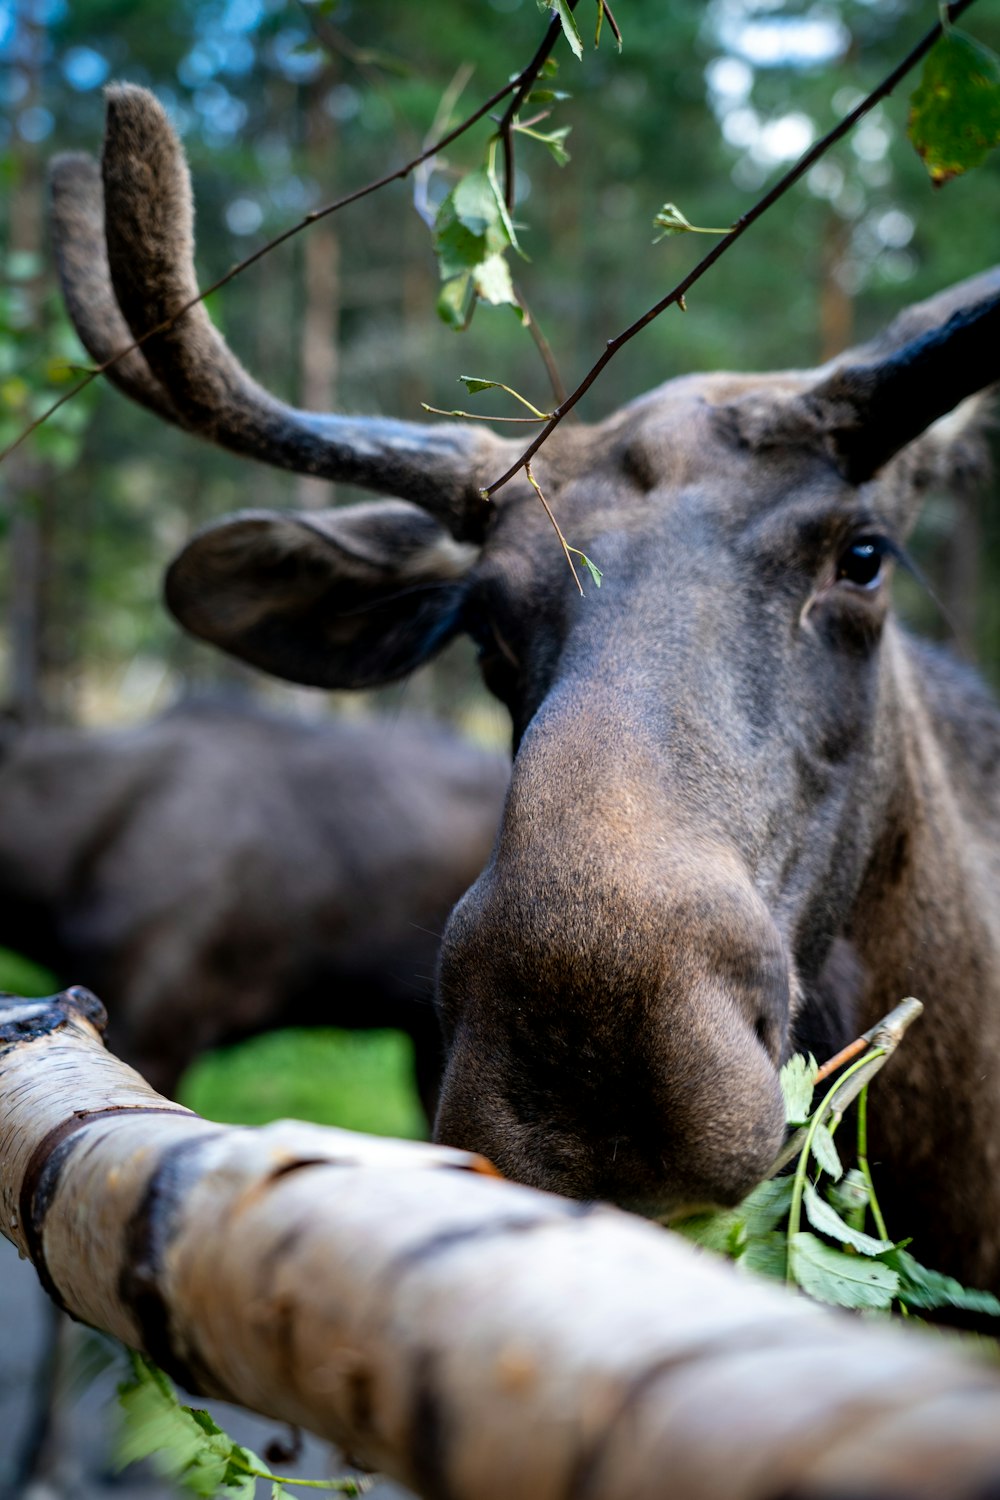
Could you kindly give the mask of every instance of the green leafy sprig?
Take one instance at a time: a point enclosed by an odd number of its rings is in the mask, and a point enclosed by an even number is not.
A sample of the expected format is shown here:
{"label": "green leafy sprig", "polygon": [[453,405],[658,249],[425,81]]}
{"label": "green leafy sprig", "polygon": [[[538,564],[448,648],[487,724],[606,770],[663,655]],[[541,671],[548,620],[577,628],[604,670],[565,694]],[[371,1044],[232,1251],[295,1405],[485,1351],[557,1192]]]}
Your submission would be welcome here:
{"label": "green leafy sprig", "polygon": [[234,1500],[253,1500],[259,1479],[271,1485],[270,1500],[293,1500],[288,1487],[326,1490],[351,1497],[365,1494],[373,1481],[360,1477],[319,1480],[285,1478],[271,1473],[257,1455],[225,1434],[207,1411],[182,1405],[169,1378],[145,1357],[128,1350],[131,1376],[119,1386],[119,1401],[125,1416],[115,1455],[119,1469],[148,1457],[160,1474],[206,1500],[219,1496]]}
{"label": "green leafy sprig", "polygon": [[693,225],[673,202],[666,202],[653,218],[654,227],[660,232],[654,237],[654,244],[666,238],[685,233],[705,234],[723,236],[731,233],[732,225],[717,229]]}
{"label": "green leafy sprig", "polygon": [[[670,1225],[687,1238],[734,1260],[739,1268],[786,1282],[817,1301],[857,1310],[889,1312],[895,1305],[903,1314],[950,1307],[1000,1319],[1000,1301],[989,1292],[966,1288],[955,1279],[925,1267],[907,1250],[908,1240],[891,1240],[878,1202],[868,1160],[868,1086],[923,1008],[911,998],[820,1070],[813,1057],[794,1056],[780,1072],[787,1124],[798,1128],[776,1160],[771,1175],[735,1209],[693,1216]],[[857,1099],[856,1166],[845,1172],[834,1138],[846,1108]],[[814,1107],[815,1084],[844,1067],[837,1081]]]}

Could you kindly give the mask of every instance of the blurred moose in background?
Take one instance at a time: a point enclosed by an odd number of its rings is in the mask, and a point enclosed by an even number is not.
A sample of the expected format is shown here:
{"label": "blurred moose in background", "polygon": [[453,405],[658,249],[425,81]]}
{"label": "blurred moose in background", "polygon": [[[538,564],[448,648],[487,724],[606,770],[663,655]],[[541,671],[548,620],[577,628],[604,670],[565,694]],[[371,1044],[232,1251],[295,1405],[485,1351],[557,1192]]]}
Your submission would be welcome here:
{"label": "blurred moose in background", "polygon": [[0,739],[0,939],[69,981],[92,986],[107,1001],[115,1047],[161,1091],[173,1095],[183,1070],[202,1050],[265,1030],[286,1026],[393,1027],[413,1039],[419,1092],[431,1116],[442,1063],[440,1030],[431,1001],[438,939],[449,910],[483,867],[492,845],[509,770],[505,760],[415,716],[357,722],[296,720],[254,707],[191,702],[137,728],[100,732],[5,726]]}
{"label": "blurred moose in background", "polygon": [[[474,429],[302,413],[278,403],[247,376],[198,305],[113,368],[115,380],[162,415],[234,451],[303,472],[356,482],[395,498],[317,514],[244,513],[204,529],[170,569],[167,602],[190,631],[274,674],[313,685],[353,687],[399,678],[463,630],[479,643],[485,679],[513,716],[514,776],[493,858],[446,927],[438,991],[449,1055],[436,1127],[440,1139],[482,1151],[513,1177],[581,1197],[603,1196],[657,1214],[741,1197],[769,1166],[784,1131],[777,1067],[794,1048],[826,1053],[912,992],[926,1001],[925,1020],[886,1074],[874,1145],[892,1223],[923,1222],[927,1259],[975,1284],[1000,1286],[1000,714],[970,674],[908,637],[891,614],[889,581],[926,492],[970,478],[982,459],[980,392],[1000,376],[1000,274],[992,271],[911,309],[878,338],[817,371],[674,379],[596,426],[557,429],[533,467],[567,534],[604,568],[602,591],[579,596],[526,478],[514,477],[487,506],[479,489],[516,462],[520,445]],[[181,149],[155,99],[128,86],[111,91],[103,180],[84,157],[55,165],[55,223],[68,305],[97,359],[166,322],[196,296],[189,183]]]}

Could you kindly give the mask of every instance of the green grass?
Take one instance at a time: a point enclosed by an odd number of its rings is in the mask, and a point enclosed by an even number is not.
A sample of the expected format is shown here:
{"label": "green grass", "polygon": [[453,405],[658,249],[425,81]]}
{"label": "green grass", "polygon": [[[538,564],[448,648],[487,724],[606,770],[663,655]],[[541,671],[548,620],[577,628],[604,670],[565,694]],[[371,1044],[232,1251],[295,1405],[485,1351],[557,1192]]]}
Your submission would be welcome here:
{"label": "green grass", "polygon": [[409,1037],[394,1031],[349,1032],[326,1029],[275,1032],[208,1054],[196,1062],[183,1078],[180,1094],[182,1103],[208,1118],[231,1123],[257,1124],[286,1116],[381,1135],[424,1139],[427,1131],[413,1081],[413,1049]]}
{"label": "green grass", "polygon": [[0,947],[0,991],[28,998],[35,998],[50,995],[58,991],[60,987],[55,977],[45,969],[20,955]]}

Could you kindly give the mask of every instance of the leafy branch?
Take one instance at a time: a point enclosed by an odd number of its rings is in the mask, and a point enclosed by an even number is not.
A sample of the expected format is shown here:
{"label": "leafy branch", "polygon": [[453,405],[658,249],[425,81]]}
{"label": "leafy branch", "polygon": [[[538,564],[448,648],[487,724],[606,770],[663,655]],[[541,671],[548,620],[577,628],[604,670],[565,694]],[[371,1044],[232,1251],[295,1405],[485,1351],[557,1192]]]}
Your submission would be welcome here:
{"label": "leafy branch", "polygon": [[781,199],[798,180],[880,102],[889,95],[906,74],[928,53],[942,35],[944,28],[970,7],[974,0],[954,0],[942,10],[942,17],[875,89],[805,153],[732,227],[673,289],[624,330],[606,343],[604,350],[574,390],[553,412],[545,427],[512,465],[496,480],[482,491],[484,498],[491,499],[506,484],[527,466],[554,430],[575,407],[617,353],[639,333],[671,306],[683,305],[686,294],[753,224]]}
{"label": "leafy branch", "polygon": [[[574,557],[579,558],[597,588],[601,587],[603,573],[588,555],[568,542],[543,491],[529,463],[526,467],[526,477],[534,490],[556,534],[578,591],[583,597],[584,591]],[[496,389],[504,391],[532,414],[527,417],[491,417],[494,421],[518,424],[544,422],[549,419],[550,413],[542,412],[514,388],[502,382],[478,377],[462,376],[460,382],[465,384],[470,394],[477,394],[485,390]],[[424,410],[438,415],[478,420],[477,415],[460,409],[444,410],[421,403]]]}
{"label": "leafy branch", "polygon": [[119,1400],[125,1418],[117,1446],[116,1458],[119,1468],[149,1457],[159,1472],[205,1500],[224,1495],[232,1500],[253,1500],[258,1479],[271,1484],[271,1500],[293,1500],[286,1486],[357,1497],[366,1493],[374,1481],[363,1477],[322,1480],[288,1478],[272,1473],[255,1453],[234,1441],[205,1410],[182,1405],[168,1377],[146,1358],[129,1350],[130,1378],[119,1386]]}
{"label": "leafy branch", "polygon": [[[781,1280],[821,1302],[853,1309],[888,1311],[895,1303],[903,1313],[949,1307],[1000,1318],[1000,1301],[990,1293],[966,1288],[950,1277],[922,1266],[906,1248],[908,1241],[892,1241],[877,1198],[868,1160],[868,1087],[902,1040],[909,1026],[923,1011],[920,1002],[910,998],[819,1070],[813,1057],[795,1057],[780,1071],[788,1125],[799,1127],[775,1160],[768,1178],[735,1209],[689,1217],[670,1226],[692,1241],[731,1257],[741,1268]],[[847,1107],[857,1099],[856,1166],[845,1172],[834,1138]],[[814,1088],[846,1063],[846,1069],[814,1109]],[[869,1214],[877,1234],[865,1231]],[[793,1173],[777,1176],[794,1161]],[[811,1228],[802,1229],[803,1215]]]}

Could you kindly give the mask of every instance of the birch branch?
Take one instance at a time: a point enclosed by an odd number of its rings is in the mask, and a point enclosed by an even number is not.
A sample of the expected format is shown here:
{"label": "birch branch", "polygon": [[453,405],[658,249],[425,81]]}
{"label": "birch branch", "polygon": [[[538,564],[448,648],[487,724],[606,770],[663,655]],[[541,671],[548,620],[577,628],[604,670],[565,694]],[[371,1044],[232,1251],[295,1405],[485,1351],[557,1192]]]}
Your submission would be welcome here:
{"label": "birch branch", "polygon": [[34,1263],[46,1288],[71,1313],[146,1352],[190,1389],[229,1400],[330,1438],[362,1465],[386,1472],[432,1500],[663,1500],[819,1500],[864,1494],[866,1500],[981,1500],[1000,1483],[1000,1374],[995,1367],[920,1333],[857,1322],[740,1276],[658,1228],[612,1209],[576,1203],[498,1180],[481,1157],[284,1121],[258,1130],[213,1125],[159,1096],[102,1048],[102,1007],[84,990],[71,990],[47,1002],[0,1000],[0,1228]]}

